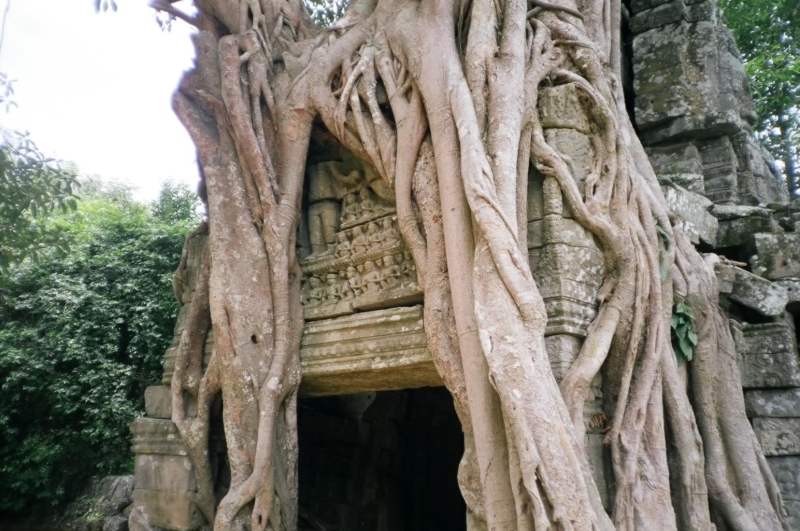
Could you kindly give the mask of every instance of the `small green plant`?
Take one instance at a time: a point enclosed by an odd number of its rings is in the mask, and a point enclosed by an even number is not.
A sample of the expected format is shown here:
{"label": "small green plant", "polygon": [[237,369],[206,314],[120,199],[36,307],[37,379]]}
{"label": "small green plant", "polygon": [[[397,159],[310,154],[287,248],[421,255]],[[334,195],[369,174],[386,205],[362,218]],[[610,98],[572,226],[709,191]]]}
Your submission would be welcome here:
{"label": "small green plant", "polygon": [[673,349],[679,361],[691,361],[698,341],[698,336],[694,329],[694,318],[691,308],[682,302],[674,305],[671,318],[671,334]]}

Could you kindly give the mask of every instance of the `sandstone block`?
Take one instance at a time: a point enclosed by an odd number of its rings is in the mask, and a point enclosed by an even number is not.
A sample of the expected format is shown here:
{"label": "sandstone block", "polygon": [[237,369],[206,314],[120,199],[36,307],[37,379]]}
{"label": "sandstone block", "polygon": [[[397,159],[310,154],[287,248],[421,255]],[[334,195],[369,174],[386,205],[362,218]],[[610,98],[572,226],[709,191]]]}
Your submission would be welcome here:
{"label": "sandstone block", "polygon": [[800,418],[755,418],[753,421],[753,427],[757,437],[766,456],[800,455]]}
{"label": "sandstone block", "polygon": [[587,328],[596,315],[597,302],[596,297],[603,278],[604,266],[602,254],[597,248],[572,246],[562,243],[550,243],[546,241],[533,274],[538,284],[545,303],[548,319],[545,335],[568,334],[585,337]]}
{"label": "sandstone block", "polygon": [[175,493],[138,489],[134,490],[134,504],[144,508],[150,525],[177,531],[191,531],[202,525],[205,520],[193,500],[194,493]]}
{"label": "sandstone block", "polygon": [[800,388],[792,389],[754,390],[745,392],[745,399],[746,409],[748,417],[800,417]]}
{"label": "sandstone block", "polygon": [[800,456],[787,456],[785,457],[768,457],[767,461],[773,473],[784,500],[800,501]]}
{"label": "sandstone block", "polygon": [[630,5],[633,12],[637,13],[644,10],[651,9],[658,6],[668,2],[671,0],[632,0]]}
{"label": "sandstone block", "polygon": [[546,216],[543,221],[542,232],[542,242],[546,241],[549,244],[556,244],[560,243],[576,247],[583,247],[593,249],[599,249],[598,244],[595,240],[593,234],[573,219],[563,218],[555,216]]}
{"label": "sandstone block", "polygon": [[771,209],[756,206],[738,205],[729,205],[715,204],[711,209],[711,213],[721,221],[733,220],[741,218],[758,217],[767,218],[771,217],[772,213]]}
{"label": "sandstone block", "polygon": [[788,303],[796,303],[800,302],[800,279],[783,279],[781,280],[776,280],[774,283],[786,289],[788,298]]}
{"label": "sandstone block", "polygon": [[800,457],[796,456],[788,457],[768,457],[767,460],[777,483],[783,499],[784,505],[787,511],[789,528],[793,530],[800,529]]}
{"label": "sandstone block", "polygon": [[635,14],[631,20],[631,31],[634,33],[641,33],[645,31],[683,20],[685,13],[685,6],[681,0],[676,0]]}
{"label": "sandstone block", "polygon": [[544,88],[540,91],[539,102],[539,108],[541,124],[544,129],[555,128],[573,129],[586,134],[590,133],[590,127],[588,118],[582,109],[579,98],[579,92],[573,83],[551,87]]}
{"label": "sandstone block", "polygon": [[128,531],[128,518],[124,516],[116,516],[111,516],[104,518],[103,523],[102,531]]}
{"label": "sandstone block", "polygon": [[684,85],[672,85],[664,89],[635,97],[635,109],[637,121],[644,128],[652,128],[670,120],[690,114],[692,110],[690,89]]}
{"label": "sandstone block", "polygon": [[[769,217],[755,216],[732,218],[718,221],[718,230],[714,248],[724,248],[744,245],[754,233],[765,232],[770,232],[778,228],[776,222]],[[716,213],[715,209],[712,213]]]}
{"label": "sandstone block", "polygon": [[561,382],[567,371],[579,354],[583,341],[580,337],[567,334],[557,334],[545,336],[545,345],[548,355],[552,371],[557,381]]}
{"label": "sandstone block", "polygon": [[701,241],[712,244],[716,241],[718,228],[718,220],[707,211],[712,206],[712,202],[706,198],[678,186],[672,186],[662,186],[666,201],[672,211],[681,217],[680,225],[687,233],[695,245]]}
{"label": "sandstone block", "polygon": [[743,368],[743,387],[747,389],[777,387],[800,387],[800,371],[798,371],[797,346],[794,336],[793,326],[786,322],[761,324],[744,324],[740,326],[744,340],[742,344],[737,341],[737,351],[741,351]]}
{"label": "sandstone block", "polygon": [[301,346],[300,356],[303,373],[301,393],[307,396],[360,393],[370,391],[400,389],[442,385],[431,359],[424,330],[422,305],[357,313],[347,316],[310,322],[305,325]]}
{"label": "sandstone block", "polygon": [[135,484],[137,489],[166,492],[191,492],[196,490],[195,478],[190,458],[185,456],[150,454],[138,454],[135,460]]}
{"label": "sandstone block", "polygon": [[785,278],[800,277],[800,233],[759,233],[752,236],[752,247],[756,254],[751,261],[752,271],[761,276],[772,280]]}
{"label": "sandstone block", "polygon": [[[589,174],[593,152],[591,141],[587,135],[574,128],[552,128],[544,130],[545,142],[554,149],[567,160],[573,178],[581,184]],[[579,191],[583,197],[583,186],[579,186]],[[567,206],[565,200],[563,205]]]}
{"label": "sandstone block", "polygon": [[131,503],[132,492],[134,488],[134,477],[129,475],[124,476],[106,476],[95,481],[92,485],[91,493],[92,497],[99,501],[104,514],[109,516],[119,514],[125,507]]}
{"label": "sandstone block", "polygon": [[[673,24],[668,26],[660,28],[656,31],[648,31],[635,35],[633,43],[634,61],[633,67],[634,71],[634,79],[646,73],[663,71],[669,67],[683,64],[685,60],[684,51],[689,39],[682,24]],[[638,114],[635,119],[639,122]]]}
{"label": "sandstone block", "polygon": [[544,229],[544,220],[536,220],[528,223],[527,240],[528,249],[535,249],[543,247]]}
{"label": "sandstone block", "polygon": [[716,10],[716,2],[713,0],[704,0],[704,1],[692,4],[687,6],[684,18],[689,22],[696,22],[708,20],[713,20]]}
{"label": "sandstone block", "polygon": [[[676,85],[684,85],[688,82],[685,77],[686,72],[682,64],[675,64],[662,69],[643,72],[634,79],[634,91],[639,96],[664,90]],[[653,149],[664,149],[662,148],[650,148]]]}
{"label": "sandstone block", "polygon": [[731,292],[729,297],[735,301],[766,316],[777,316],[783,312],[788,302],[788,294],[785,288],[751,273],[739,268],[734,268],[735,276]]}
{"label": "sandstone block", "polygon": [[188,455],[186,448],[181,439],[177,428],[171,420],[144,418],[139,418],[131,422],[130,429],[133,435],[131,448],[134,453],[140,454]]}
{"label": "sandstone block", "polygon": [[145,389],[145,410],[148,417],[160,419],[171,419],[172,413],[172,402],[171,389],[167,386],[150,386]]}
{"label": "sandstone block", "polygon": [[[695,145],[691,143],[682,143],[663,147],[646,148],[649,159],[659,180],[668,180],[692,192],[704,194],[704,180],[702,172],[702,163],[699,152]],[[637,89],[637,93],[642,92]]]}

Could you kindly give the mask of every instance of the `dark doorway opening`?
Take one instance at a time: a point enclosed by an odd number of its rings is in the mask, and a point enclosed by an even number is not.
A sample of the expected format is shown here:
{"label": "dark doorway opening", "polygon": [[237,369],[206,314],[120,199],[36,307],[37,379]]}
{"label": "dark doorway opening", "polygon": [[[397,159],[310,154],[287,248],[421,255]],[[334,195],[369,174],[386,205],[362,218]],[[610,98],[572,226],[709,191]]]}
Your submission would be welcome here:
{"label": "dark doorway opening", "polygon": [[464,531],[466,527],[465,506],[457,485],[458,464],[463,453],[463,434],[449,394],[443,387],[302,399],[298,409],[299,447],[300,530],[355,531]]}

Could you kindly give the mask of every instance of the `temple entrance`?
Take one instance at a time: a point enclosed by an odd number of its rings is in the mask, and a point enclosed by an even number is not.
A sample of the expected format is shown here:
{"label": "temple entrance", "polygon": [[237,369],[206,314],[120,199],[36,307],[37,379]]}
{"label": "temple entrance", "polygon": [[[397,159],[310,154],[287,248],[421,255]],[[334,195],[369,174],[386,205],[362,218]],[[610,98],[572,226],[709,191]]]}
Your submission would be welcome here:
{"label": "temple entrance", "polygon": [[465,506],[457,485],[457,469],[463,450],[463,434],[449,393],[441,387],[301,399],[298,410],[299,445],[300,531],[464,531],[466,527]]}

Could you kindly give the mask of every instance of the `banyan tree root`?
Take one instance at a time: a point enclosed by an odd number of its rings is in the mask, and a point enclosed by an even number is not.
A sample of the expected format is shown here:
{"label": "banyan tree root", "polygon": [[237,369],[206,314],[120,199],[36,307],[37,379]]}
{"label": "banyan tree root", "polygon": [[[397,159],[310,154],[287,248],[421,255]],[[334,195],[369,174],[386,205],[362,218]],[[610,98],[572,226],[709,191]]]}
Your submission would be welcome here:
{"label": "banyan tree root", "polygon": [[[734,530],[776,531],[787,528],[778,490],[747,422],[727,324],[717,305],[712,258],[702,258],[676,226],[625,109],[620,82],[620,0],[353,0],[344,17],[327,29],[315,27],[300,0],[197,0],[196,66],[184,75],[173,105],[196,145],[208,206],[209,248],[178,352],[172,387],[175,420],[198,477],[197,504],[214,529],[296,530],[298,509],[296,400],[300,380],[299,347],[303,327],[296,239],[311,129],[324,126],[343,146],[372,167],[396,197],[400,231],[414,259],[425,296],[425,328],[434,364],[451,394],[464,429],[466,450],[459,471],[459,484],[467,504],[470,530],[711,530],[713,519]],[[532,167],[544,176],[545,213],[558,216],[565,201],[576,221],[596,237],[604,257],[605,277],[598,296],[599,308],[579,355],[558,386],[543,342],[547,315],[527,258],[526,192]],[[579,93],[577,104],[591,123],[589,161],[568,160],[546,142],[538,111],[540,87],[570,84]],[[586,458],[583,406],[590,383],[602,372],[615,489],[611,516],[604,510]],[[687,387],[669,345],[672,301],[687,301],[697,314],[699,344]],[[232,485],[222,499],[216,499],[209,461],[208,436],[211,404],[220,396]],[[208,329],[215,333],[215,353],[203,368],[202,351]],[[590,168],[582,184],[573,176],[577,161]],[[190,417],[188,403],[197,403],[197,414]]]}

